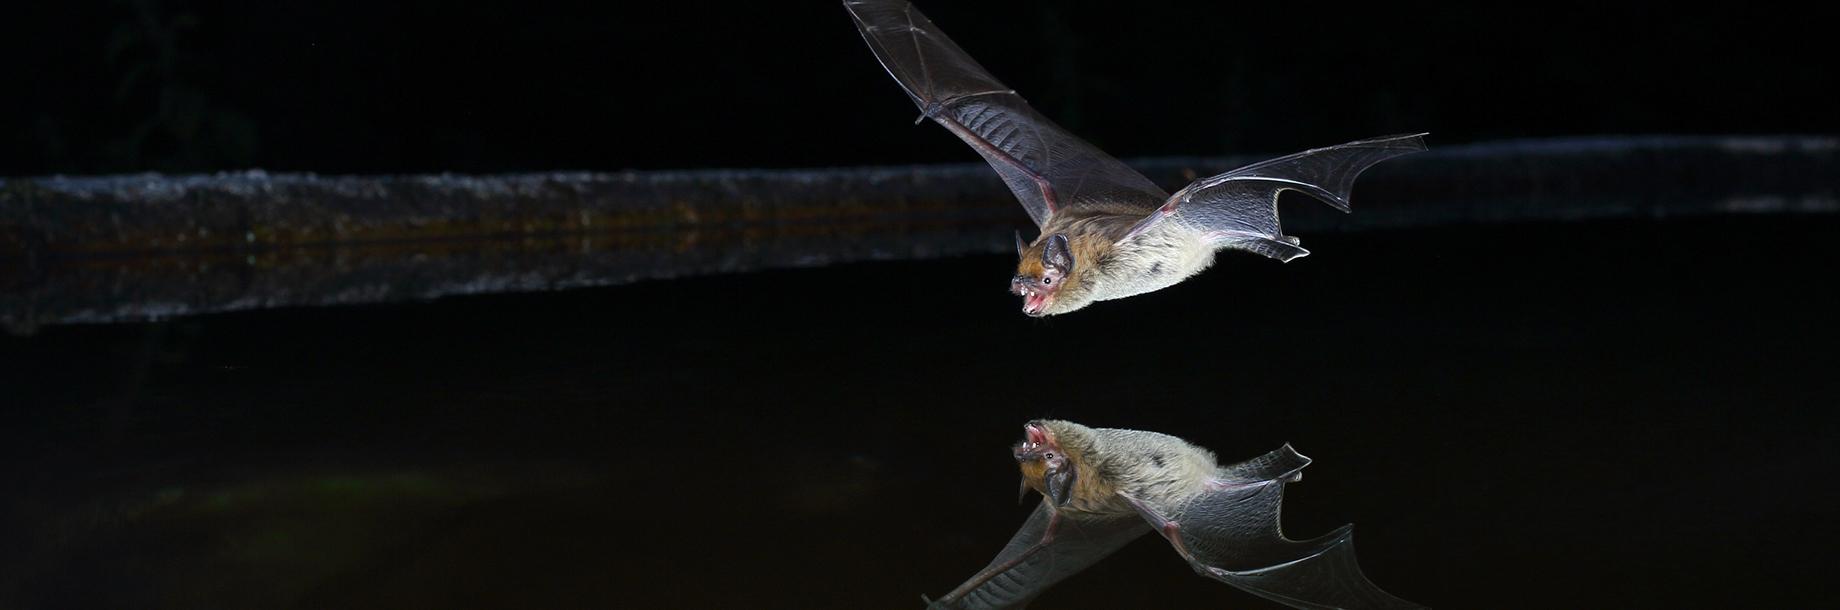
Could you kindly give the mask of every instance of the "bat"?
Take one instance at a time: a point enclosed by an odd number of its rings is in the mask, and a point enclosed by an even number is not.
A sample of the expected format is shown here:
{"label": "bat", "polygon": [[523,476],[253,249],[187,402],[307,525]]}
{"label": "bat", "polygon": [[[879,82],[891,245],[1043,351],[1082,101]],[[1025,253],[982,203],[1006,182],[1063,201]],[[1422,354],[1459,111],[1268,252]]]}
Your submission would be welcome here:
{"label": "bat", "polygon": [[1097,301],[1123,298],[1172,286],[1210,267],[1220,248],[1248,251],[1286,262],[1308,254],[1296,238],[1282,234],[1276,204],[1282,191],[1300,191],[1347,213],[1353,182],[1362,171],[1386,159],[1424,150],[1423,133],[1367,139],[1267,160],[1194,182],[1171,195],[1128,166],[1054,124],[990,74],[908,2],[896,0],[845,0],[844,4],[874,55],[920,109],[922,119],[932,119],[969,145],[995,169],[1040,230],[1034,242],[1016,239],[1019,262],[1009,290],[1023,299],[1023,313],[1035,317],[1073,312]]}
{"label": "bat", "polygon": [[1257,458],[1220,467],[1213,453],[1171,435],[1137,430],[1091,428],[1068,421],[1038,420],[1025,424],[1023,440],[1012,449],[1022,474],[1022,493],[1038,491],[1044,498],[1021,528],[989,565],[939,600],[927,600],[929,610],[1021,608],[1056,583],[1088,567],[1145,533],[1156,531],[1199,574],[1294,608],[1422,608],[1382,591],[1362,574],[1355,559],[1351,524],[1307,541],[1286,539],[1278,521],[1284,485],[1298,481],[1310,460],[1287,445]]}

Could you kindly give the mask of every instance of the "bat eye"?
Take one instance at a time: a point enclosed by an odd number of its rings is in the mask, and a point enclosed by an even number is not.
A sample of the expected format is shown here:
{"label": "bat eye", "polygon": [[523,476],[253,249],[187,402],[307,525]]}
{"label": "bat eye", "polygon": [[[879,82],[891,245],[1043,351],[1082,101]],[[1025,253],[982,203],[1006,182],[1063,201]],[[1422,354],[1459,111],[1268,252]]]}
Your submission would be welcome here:
{"label": "bat eye", "polygon": [[1049,277],[1043,277],[1042,282],[1045,285],[1049,285],[1053,283],[1053,278]]}
{"label": "bat eye", "polygon": [[1054,458],[1054,454],[1051,452],[1049,452],[1045,454],[1045,458],[1050,459],[1050,460]]}

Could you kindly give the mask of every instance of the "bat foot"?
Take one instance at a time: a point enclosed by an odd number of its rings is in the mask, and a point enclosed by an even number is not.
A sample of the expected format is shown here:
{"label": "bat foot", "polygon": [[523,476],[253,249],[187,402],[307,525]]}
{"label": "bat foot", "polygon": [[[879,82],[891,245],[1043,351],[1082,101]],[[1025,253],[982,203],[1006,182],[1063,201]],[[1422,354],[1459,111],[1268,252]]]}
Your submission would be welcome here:
{"label": "bat foot", "polygon": [[1162,534],[1171,544],[1174,549],[1186,560],[1199,571],[1205,566],[1197,561],[1183,540],[1180,524],[1174,521],[1166,521],[1160,529]]}
{"label": "bat foot", "polygon": [[1179,524],[1170,520],[1163,525],[1161,532],[1177,552],[1190,566],[1193,571],[1202,576],[1219,579],[1233,576],[1232,572],[1206,564],[1195,557],[1184,542]]}

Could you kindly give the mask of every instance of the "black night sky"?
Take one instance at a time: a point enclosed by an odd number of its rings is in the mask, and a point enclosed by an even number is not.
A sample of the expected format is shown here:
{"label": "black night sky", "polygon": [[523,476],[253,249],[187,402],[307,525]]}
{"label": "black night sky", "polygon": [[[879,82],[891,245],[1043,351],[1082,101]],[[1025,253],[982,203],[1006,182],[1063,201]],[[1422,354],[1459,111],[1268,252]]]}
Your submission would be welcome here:
{"label": "black night sky", "polygon": [[[34,3],[10,8],[4,44],[15,63],[0,109],[0,174],[259,169],[332,173],[487,172],[571,169],[834,166],[975,160],[937,128],[914,129],[910,105],[870,57],[842,9],[833,2],[573,3],[148,2]],[[1827,92],[1835,87],[1828,18],[1743,5],[1641,9],[1600,4],[1408,7],[1382,3],[1334,10],[1314,2],[941,2],[922,5],[936,23],[1045,113],[1120,157],[1277,152],[1395,132],[1431,131],[1433,144],[1558,135],[1670,133],[1707,134],[1830,133],[1840,129]]]}

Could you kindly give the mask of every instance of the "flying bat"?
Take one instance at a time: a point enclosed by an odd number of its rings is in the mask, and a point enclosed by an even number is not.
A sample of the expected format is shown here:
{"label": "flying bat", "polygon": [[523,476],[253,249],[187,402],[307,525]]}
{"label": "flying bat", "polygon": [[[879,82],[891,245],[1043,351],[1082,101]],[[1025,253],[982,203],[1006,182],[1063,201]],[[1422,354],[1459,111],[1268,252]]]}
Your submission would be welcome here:
{"label": "flying bat", "polygon": [[1279,515],[1284,484],[1297,481],[1311,460],[1286,446],[1249,461],[1221,467],[1212,452],[1170,435],[1136,430],[1093,428],[1066,421],[1036,420],[1024,425],[1024,438],[1012,451],[1021,469],[1023,494],[1034,489],[1044,498],[1013,538],[988,566],[939,600],[929,600],[928,610],[1022,608],[1051,586],[1084,569],[1147,532],[1157,532],[1199,574],[1294,608],[1422,608],[1382,591],[1362,574],[1355,559],[1351,524],[1307,541],[1286,539],[1280,528]]}
{"label": "flying bat", "polygon": [[1032,316],[1064,314],[1097,302],[1137,295],[1174,285],[1210,267],[1219,249],[1246,250],[1285,262],[1308,254],[1296,238],[1282,234],[1276,204],[1283,190],[1303,192],[1347,213],[1354,179],[1366,168],[1390,158],[1424,150],[1421,134],[1381,137],[1320,148],[1260,162],[1191,183],[1171,196],[1138,172],[1054,124],[990,74],[908,2],[897,0],[844,0],[871,51],[921,110],[923,119],[931,118],[968,144],[995,169],[1041,231],[1032,243],[1016,238],[1019,263],[1009,289],[1023,299],[1023,313]]}

